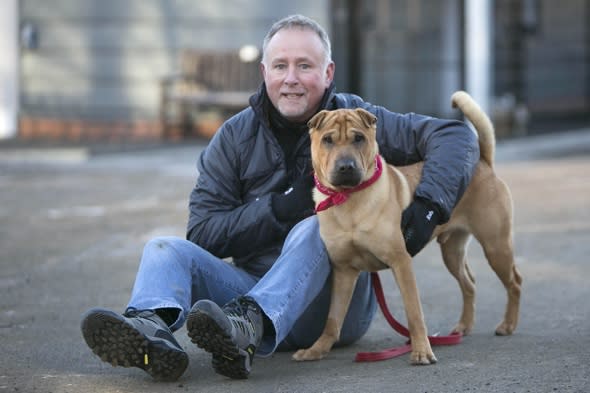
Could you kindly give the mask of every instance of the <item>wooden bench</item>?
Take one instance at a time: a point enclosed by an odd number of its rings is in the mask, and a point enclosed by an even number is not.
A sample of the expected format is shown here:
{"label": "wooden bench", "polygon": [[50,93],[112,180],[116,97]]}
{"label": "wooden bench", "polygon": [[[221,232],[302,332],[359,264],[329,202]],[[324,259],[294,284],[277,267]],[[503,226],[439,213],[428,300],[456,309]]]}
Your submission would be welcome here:
{"label": "wooden bench", "polygon": [[250,61],[242,61],[237,50],[231,52],[213,51],[202,51],[191,49],[182,51],[180,58],[179,74],[166,77],[161,81],[161,97],[160,118],[163,135],[167,139],[179,134],[182,138],[192,135],[196,126],[204,120],[200,118],[206,111],[212,111],[217,114],[217,118],[224,119],[248,106],[248,99],[255,92],[262,80],[259,67],[260,57]]}

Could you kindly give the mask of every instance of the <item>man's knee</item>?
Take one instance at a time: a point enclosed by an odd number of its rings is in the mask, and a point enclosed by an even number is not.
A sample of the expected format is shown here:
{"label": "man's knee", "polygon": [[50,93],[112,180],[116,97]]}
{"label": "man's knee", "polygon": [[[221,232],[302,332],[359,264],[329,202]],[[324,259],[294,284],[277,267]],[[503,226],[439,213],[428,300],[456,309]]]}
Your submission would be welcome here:
{"label": "man's knee", "polygon": [[168,236],[161,236],[153,238],[147,242],[144,248],[152,250],[164,250],[174,248],[176,243],[187,241],[178,237]]}
{"label": "man's knee", "polygon": [[174,263],[187,264],[191,259],[189,250],[187,247],[187,240],[178,237],[168,236],[163,236],[161,237],[156,237],[150,240],[145,244],[143,252],[142,263],[151,263],[164,264],[168,265]]}
{"label": "man's knee", "polygon": [[289,233],[285,241],[284,246],[286,248],[290,248],[292,247],[297,248],[302,246],[306,248],[312,248],[323,247],[323,243],[320,237],[318,221],[316,215],[305,219],[294,226]]}

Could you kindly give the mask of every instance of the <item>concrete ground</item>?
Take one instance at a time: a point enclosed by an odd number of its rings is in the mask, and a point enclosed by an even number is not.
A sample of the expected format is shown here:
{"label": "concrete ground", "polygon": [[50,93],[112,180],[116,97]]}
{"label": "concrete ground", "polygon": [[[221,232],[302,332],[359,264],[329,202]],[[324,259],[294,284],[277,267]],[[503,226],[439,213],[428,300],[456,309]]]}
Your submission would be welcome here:
{"label": "concrete ground", "polygon": [[[376,363],[354,363],[354,354],[359,351],[378,350],[403,344],[404,339],[388,327],[380,312],[367,335],[353,346],[334,350],[321,362],[293,363],[290,353],[278,353],[267,359],[256,359],[250,379],[234,381],[215,374],[210,366],[210,356],[190,343],[184,328],[176,335],[189,354],[191,363],[181,379],[173,383],[157,383],[139,369],[112,368],[93,355],[82,339],[79,327],[81,313],[95,305],[122,311],[127,302],[144,242],[157,235],[184,235],[187,212],[187,198],[196,178],[195,163],[204,143],[109,151],[78,148],[33,150],[24,146],[0,146],[0,392],[11,392],[451,392],[590,392],[590,262],[590,129],[498,143],[497,172],[509,185],[514,196],[516,261],[524,279],[520,326],[511,337],[495,337],[493,332],[503,313],[505,297],[503,288],[487,264],[476,241],[470,245],[469,258],[478,283],[477,322],[473,333],[458,346],[434,347],[439,363],[431,366],[411,367],[408,355]],[[429,332],[448,333],[459,317],[461,300],[458,288],[444,266],[434,244],[415,258],[415,268]],[[389,273],[381,273],[393,315],[405,321],[398,291]]]}

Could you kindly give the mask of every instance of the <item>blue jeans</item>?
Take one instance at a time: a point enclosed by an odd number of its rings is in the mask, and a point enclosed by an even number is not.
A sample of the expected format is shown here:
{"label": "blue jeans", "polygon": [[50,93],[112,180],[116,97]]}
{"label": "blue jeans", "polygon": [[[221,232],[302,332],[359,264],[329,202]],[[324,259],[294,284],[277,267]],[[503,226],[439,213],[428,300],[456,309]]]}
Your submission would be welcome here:
{"label": "blue jeans", "polygon": [[[171,327],[174,332],[182,326],[193,304],[200,299],[210,299],[221,306],[241,295],[251,296],[260,306],[275,328],[275,336],[264,336],[257,354],[261,356],[271,355],[275,350],[294,350],[311,346],[323,331],[329,308],[331,292],[330,265],[326,249],[320,237],[317,217],[313,216],[297,224],[288,235],[281,254],[270,270],[261,278],[254,276],[235,266],[213,255],[191,242],[177,237],[158,237],[148,242],[145,247],[128,307],[139,309],[174,308],[180,310],[179,317]],[[348,313],[345,319],[337,345],[349,344],[361,338],[368,329],[376,310],[376,300],[371,287],[370,275],[364,271],[359,277]]]}

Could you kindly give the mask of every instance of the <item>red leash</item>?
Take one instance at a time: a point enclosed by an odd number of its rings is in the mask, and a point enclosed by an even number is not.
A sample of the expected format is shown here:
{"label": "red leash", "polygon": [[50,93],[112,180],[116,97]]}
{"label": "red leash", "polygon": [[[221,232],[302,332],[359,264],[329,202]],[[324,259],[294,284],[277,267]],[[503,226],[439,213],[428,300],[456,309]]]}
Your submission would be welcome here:
{"label": "red leash", "polygon": [[[372,271],[371,276],[374,291],[381,310],[389,324],[395,331],[404,336],[409,338],[409,333],[408,329],[397,321],[389,311],[385,299],[380,279],[378,273]],[[411,351],[411,345],[409,340],[405,345],[376,352],[358,352],[355,358],[355,362],[364,362],[385,360],[402,355]],[[428,336],[431,345],[454,345],[460,343],[462,339],[462,333],[453,333],[447,336]]]}

